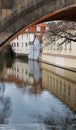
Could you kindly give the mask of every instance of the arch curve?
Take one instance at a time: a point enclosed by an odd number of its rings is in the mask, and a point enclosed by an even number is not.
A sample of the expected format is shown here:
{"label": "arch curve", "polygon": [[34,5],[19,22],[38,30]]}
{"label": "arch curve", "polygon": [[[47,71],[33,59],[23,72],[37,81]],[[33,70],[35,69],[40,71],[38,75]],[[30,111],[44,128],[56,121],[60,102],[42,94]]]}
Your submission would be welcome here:
{"label": "arch curve", "polygon": [[[19,8],[13,12],[9,15],[5,17],[6,18],[0,20],[0,48],[4,46],[19,34],[26,28],[35,24],[46,21],[53,20],[76,20],[76,5],[74,0],[66,0],[66,3],[65,0],[61,1],[63,0],[53,0],[55,1],[49,0],[41,0],[34,5],[34,2],[30,7],[29,5],[27,9],[26,6],[21,6],[21,8]],[[73,16],[72,14],[73,12]]]}

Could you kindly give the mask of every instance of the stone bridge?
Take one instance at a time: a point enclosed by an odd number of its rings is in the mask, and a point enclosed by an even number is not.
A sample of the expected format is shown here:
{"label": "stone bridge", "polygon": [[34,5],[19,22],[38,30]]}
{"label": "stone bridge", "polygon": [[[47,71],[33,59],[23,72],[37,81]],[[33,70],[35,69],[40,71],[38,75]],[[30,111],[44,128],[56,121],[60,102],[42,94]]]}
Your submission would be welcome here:
{"label": "stone bridge", "polygon": [[76,0],[0,0],[0,49],[4,46],[8,44],[11,40],[24,31],[28,27],[41,22],[52,20],[72,20],[76,21]]}

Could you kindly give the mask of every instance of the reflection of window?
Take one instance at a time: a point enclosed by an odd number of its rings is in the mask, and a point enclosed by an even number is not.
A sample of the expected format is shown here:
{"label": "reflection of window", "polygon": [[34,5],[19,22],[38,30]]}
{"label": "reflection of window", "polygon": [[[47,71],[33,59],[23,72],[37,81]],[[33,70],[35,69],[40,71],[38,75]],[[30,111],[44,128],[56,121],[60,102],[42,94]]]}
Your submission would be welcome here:
{"label": "reflection of window", "polygon": [[28,29],[24,30],[27,32],[28,32]]}
{"label": "reflection of window", "polygon": [[66,97],[66,83],[64,83],[63,94],[64,97]]}
{"label": "reflection of window", "polygon": [[56,85],[58,89],[58,79],[56,79]]}
{"label": "reflection of window", "polygon": [[74,102],[76,108],[76,89],[75,91],[75,95]]}
{"label": "reflection of window", "polygon": [[60,81],[60,93],[62,89],[62,81]]}
{"label": "reflection of window", "polygon": [[55,78],[53,76],[53,87],[55,87]]}
{"label": "reflection of window", "polygon": [[16,67],[14,69],[16,72]]}
{"label": "reflection of window", "polygon": [[19,72],[19,68],[17,68],[17,72]]}
{"label": "reflection of window", "polygon": [[64,94],[66,91],[66,83],[64,83]]}
{"label": "reflection of window", "polygon": [[68,83],[68,96],[70,96],[71,88],[71,87]]}
{"label": "reflection of window", "polygon": [[41,29],[42,28],[38,27],[37,26],[36,31],[41,31]]}

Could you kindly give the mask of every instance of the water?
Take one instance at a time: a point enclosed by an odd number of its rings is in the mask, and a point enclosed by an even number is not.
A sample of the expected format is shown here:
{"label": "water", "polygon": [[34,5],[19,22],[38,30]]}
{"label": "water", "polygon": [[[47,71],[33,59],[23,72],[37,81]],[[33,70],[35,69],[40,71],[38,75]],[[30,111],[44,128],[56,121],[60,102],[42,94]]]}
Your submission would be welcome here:
{"label": "water", "polygon": [[76,73],[71,71],[66,70],[51,66],[46,64],[33,61],[28,61],[20,59],[8,60],[3,59],[3,62],[1,58],[0,65],[0,130],[76,130]]}

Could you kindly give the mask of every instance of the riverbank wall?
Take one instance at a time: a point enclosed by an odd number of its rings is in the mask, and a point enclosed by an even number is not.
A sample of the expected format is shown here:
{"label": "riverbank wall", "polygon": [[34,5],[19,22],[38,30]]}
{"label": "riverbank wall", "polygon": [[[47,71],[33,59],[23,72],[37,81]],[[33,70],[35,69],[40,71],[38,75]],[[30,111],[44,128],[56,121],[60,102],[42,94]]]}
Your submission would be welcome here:
{"label": "riverbank wall", "polygon": [[56,66],[60,68],[62,68],[76,72],[76,56],[62,55],[55,54],[47,53],[42,53],[41,52],[40,57],[39,61],[55,66]]}

